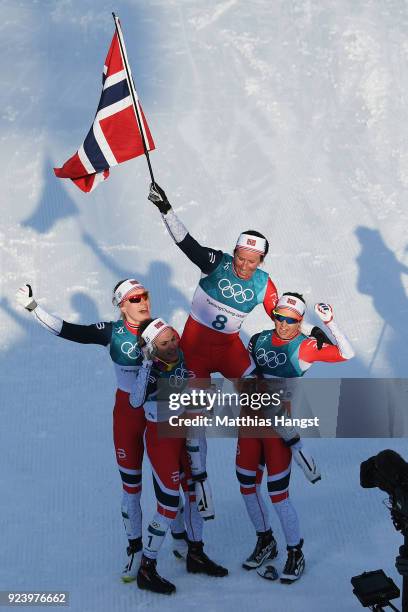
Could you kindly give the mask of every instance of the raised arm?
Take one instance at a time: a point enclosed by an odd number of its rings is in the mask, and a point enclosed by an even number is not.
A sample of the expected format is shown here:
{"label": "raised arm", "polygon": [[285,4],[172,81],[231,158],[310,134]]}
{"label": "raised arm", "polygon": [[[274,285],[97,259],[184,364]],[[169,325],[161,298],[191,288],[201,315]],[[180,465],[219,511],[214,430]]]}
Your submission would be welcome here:
{"label": "raised arm", "polygon": [[34,297],[31,285],[25,284],[16,292],[16,302],[29,311],[39,324],[53,334],[65,339],[84,344],[96,344],[106,346],[110,343],[112,332],[112,324],[109,322],[101,322],[87,326],[74,324],[68,322],[55,315],[49,313],[42,307],[38,305]]}
{"label": "raised arm", "polygon": [[345,335],[340,329],[333,319],[333,308],[328,304],[320,303],[315,305],[315,311],[330,331],[335,341],[335,345],[323,345],[320,351],[317,349],[316,342],[312,340],[305,340],[300,347],[299,354],[299,359],[307,364],[317,361],[326,362],[339,362],[351,359],[354,355],[354,351],[350,343]]}
{"label": "raised arm", "polygon": [[156,183],[151,185],[148,198],[160,211],[165,225],[170,235],[176,244],[191,261],[200,268],[204,274],[209,274],[217,267],[222,257],[222,251],[218,251],[201,245],[192,237],[181,221],[177,216],[171,206],[163,189]]}

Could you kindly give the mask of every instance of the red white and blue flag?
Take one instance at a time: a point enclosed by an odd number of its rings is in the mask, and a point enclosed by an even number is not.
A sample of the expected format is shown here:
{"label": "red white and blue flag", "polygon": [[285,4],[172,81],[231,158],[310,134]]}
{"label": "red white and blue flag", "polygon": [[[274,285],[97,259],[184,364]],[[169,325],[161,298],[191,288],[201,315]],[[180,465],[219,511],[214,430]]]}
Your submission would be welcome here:
{"label": "red white and blue flag", "polygon": [[[117,19],[118,31],[114,35],[105,62],[102,80],[103,84],[103,89],[93,124],[80,148],[61,168],[54,168],[55,175],[60,178],[70,178],[83,192],[90,192],[102,181],[109,177],[109,168],[145,153],[145,146],[147,151],[153,150],[155,146],[147,123],[136,93],[131,75],[119,22]],[[131,93],[132,88],[142,131],[140,131]],[[130,82],[127,77],[125,66],[125,61],[128,67]],[[121,38],[123,53],[122,57],[118,32]]]}

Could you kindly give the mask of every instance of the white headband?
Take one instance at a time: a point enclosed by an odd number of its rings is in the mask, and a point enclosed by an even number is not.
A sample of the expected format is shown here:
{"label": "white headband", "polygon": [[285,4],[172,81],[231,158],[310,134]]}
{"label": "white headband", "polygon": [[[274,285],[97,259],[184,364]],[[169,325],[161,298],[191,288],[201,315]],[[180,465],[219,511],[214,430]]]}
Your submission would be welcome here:
{"label": "white headband", "polygon": [[118,307],[123,300],[134,290],[145,289],[142,284],[138,281],[134,279],[127,279],[120,284],[115,290],[113,295],[112,302],[114,306]]}
{"label": "white headband", "polygon": [[276,310],[283,308],[290,310],[292,310],[302,318],[305,312],[306,308],[305,303],[298,298],[294,296],[290,295],[282,295],[279,299],[275,309]]}
{"label": "white headband", "polygon": [[152,345],[153,342],[158,335],[167,328],[171,327],[164,320],[160,318],[156,318],[148,325],[141,335],[145,341],[147,345]]}
{"label": "white headband", "polygon": [[236,247],[244,248],[255,252],[263,255],[265,253],[266,245],[266,239],[250,234],[245,233],[241,233],[236,243]]}

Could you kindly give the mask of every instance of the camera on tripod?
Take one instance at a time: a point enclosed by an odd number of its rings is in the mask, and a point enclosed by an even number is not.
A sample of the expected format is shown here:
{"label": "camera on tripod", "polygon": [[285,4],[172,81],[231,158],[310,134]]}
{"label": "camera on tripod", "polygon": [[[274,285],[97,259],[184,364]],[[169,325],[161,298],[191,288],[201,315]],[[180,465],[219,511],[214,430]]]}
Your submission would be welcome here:
{"label": "camera on tripod", "polygon": [[[389,497],[389,508],[394,526],[404,537],[404,545],[400,547],[399,554],[396,559],[396,566],[398,571],[403,577],[402,602],[402,612],[408,612],[408,464],[397,452],[390,450],[385,450],[363,462],[360,467],[360,483],[363,488],[372,488],[377,487],[387,493]],[[382,569],[371,572],[366,572],[351,579],[354,593],[364,607],[368,607],[374,611],[379,611],[388,606],[398,612],[397,608],[390,601],[399,597],[400,591],[391,578],[387,577]]]}

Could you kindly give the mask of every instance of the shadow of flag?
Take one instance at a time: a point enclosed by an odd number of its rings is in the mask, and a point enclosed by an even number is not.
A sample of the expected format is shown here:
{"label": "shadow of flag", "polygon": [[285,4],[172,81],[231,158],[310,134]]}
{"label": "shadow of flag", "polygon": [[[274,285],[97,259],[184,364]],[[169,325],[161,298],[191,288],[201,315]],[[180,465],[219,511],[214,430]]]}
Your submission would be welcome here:
{"label": "shadow of flag", "polygon": [[75,203],[67,193],[60,182],[55,180],[54,174],[52,170],[52,163],[49,158],[45,158],[43,167],[44,187],[41,195],[34,210],[30,216],[21,222],[21,226],[31,228],[40,233],[45,233],[51,230],[58,221],[62,219],[78,215],[79,211]]}

